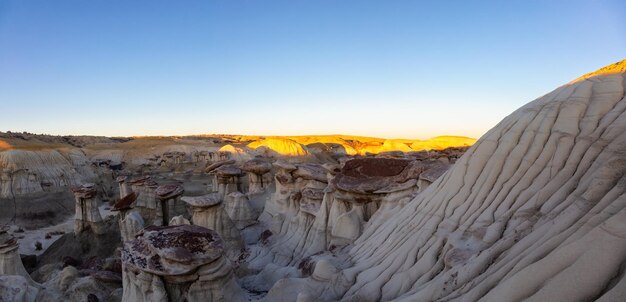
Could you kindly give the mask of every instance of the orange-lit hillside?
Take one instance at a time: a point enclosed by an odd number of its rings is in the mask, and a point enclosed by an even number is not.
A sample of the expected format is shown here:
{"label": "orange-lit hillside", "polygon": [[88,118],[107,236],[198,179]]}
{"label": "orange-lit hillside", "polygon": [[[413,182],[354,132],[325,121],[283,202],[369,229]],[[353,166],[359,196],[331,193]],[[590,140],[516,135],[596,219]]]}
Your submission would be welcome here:
{"label": "orange-lit hillside", "polygon": [[626,59],[621,61],[620,61],[610,65],[604,67],[593,72],[588,73],[576,79],[569,83],[579,82],[578,81],[597,76],[602,75],[620,74],[626,72]]}
{"label": "orange-lit hillside", "polygon": [[305,155],[306,151],[305,146],[316,143],[341,145],[347,154],[351,155],[371,153],[375,154],[384,152],[395,151],[400,151],[407,152],[425,150],[439,150],[451,147],[472,146],[477,139],[459,136],[441,136],[425,140],[387,139],[367,137],[336,135],[324,135],[320,136],[291,136],[277,137],[241,136],[236,138],[242,141],[249,141],[248,147],[255,149],[258,147],[263,146],[283,155]]}

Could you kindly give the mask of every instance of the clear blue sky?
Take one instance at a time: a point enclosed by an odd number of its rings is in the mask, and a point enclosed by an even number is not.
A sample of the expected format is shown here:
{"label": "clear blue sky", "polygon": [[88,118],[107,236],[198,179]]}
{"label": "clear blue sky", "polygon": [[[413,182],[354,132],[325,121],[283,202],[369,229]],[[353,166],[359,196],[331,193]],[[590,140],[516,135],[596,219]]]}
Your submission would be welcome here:
{"label": "clear blue sky", "polygon": [[479,136],[518,107],[579,76],[626,57],[626,1],[224,1],[55,1],[0,0],[0,131],[24,131],[53,134],[134,135],[166,135],[212,133],[287,135],[336,133],[387,137],[424,138],[444,134]]}

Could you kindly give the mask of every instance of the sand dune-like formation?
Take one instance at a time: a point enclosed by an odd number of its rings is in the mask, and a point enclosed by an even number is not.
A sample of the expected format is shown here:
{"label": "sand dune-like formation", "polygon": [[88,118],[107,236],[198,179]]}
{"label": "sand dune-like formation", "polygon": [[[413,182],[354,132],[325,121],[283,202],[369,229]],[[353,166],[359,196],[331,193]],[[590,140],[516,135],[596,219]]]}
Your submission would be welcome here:
{"label": "sand dune-like formation", "polygon": [[323,281],[314,278],[281,280],[268,294],[269,301],[283,294],[294,296],[279,298],[286,300],[321,296],[322,300],[366,301],[389,300],[416,301],[623,301],[626,291],[626,153],[626,74],[605,74],[600,71],[592,77],[563,86],[515,111],[487,133],[445,174],[403,208],[392,213],[393,219],[373,221],[349,252],[346,267]]}
{"label": "sand dune-like formation", "polygon": [[281,155],[290,156],[304,156],[308,154],[305,148],[300,144],[292,140],[284,138],[269,138],[249,143],[248,147],[255,149],[260,147],[264,147],[273,151]]}

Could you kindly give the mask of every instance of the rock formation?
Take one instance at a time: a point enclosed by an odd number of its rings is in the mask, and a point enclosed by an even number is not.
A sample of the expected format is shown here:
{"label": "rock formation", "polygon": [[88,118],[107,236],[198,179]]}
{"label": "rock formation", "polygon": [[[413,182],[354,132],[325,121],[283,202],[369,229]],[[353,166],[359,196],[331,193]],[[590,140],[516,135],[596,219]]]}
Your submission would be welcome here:
{"label": "rock formation", "polygon": [[170,220],[175,216],[185,213],[185,208],[183,203],[181,203],[178,197],[184,193],[184,188],[180,185],[176,184],[160,185],[155,191],[156,196],[159,200],[159,204],[158,209],[156,212],[157,217],[162,219],[162,225],[167,225]]}
{"label": "rock formation", "polygon": [[25,302],[31,302],[36,300],[39,290],[37,286],[32,285],[29,276],[28,278],[20,275],[6,275],[2,274],[4,275],[0,275],[0,301]]}
{"label": "rock formation", "polygon": [[193,212],[192,217],[192,221],[193,225],[201,226],[217,232],[224,242],[224,248],[227,254],[230,259],[236,259],[240,254],[244,246],[241,236],[234,223],[226,212],[223,205],[223,198],[221,194],[217,193],[211,193],[206,195],[193,197],[185,196],[180,198],[185,202],[191,206]]}
{"label": "rock formation", "polygon": [[116,179],[117,184],[118,182],[119,188],[120,198],[122,198],[126,196],[131,193],[131,189],[129,187],[127,182],[126,181],[128,180],[128,176],[118,176]]}
{"label": "rock formation", "polygon": [[143,229],[145,224],[143,219],[138,211],[133,211],[133,205],[137,198],[137,194],[133,192],[116,202],[113,207],[111,211],[119,211],[119,218],[118,222],[122,241],[132,240],[136,234]]}
{"label": "rock formation", "polygon": [[216,232],[202,227],[191,225],[181,225],[166,227],[154,227],[148,228],[135,240],[126,242],[122,251],[123,271],[123,294],[122,301],[134,302],[147,301],[246,301],[244,294],[237,283],[230,263],[223,255],[222,241]]}
{"label": "rock formation", "polygon": [[250,204],[246,195],[240,192],[234,192],[227,195],[225,199],[225,209],[228,215],[234,223],[236,227],[240,230],[245,228],[256,223],[258,215]]}
{"label": "rock formation", "polygon": [[215,169],[216,180],[217,182],[217,192],[224,198],[228,194],[242,190],[241,189],[241,182],[240,178],[243,174],[242,170],[234,165],[223,165]]}
{"label": "rock formation", "polygon": [[255,194],[259,194],[264,192],[271,182],[271,177],[269,180],[267,176],[272,169],[272,165],[267,161],[259,158],[256,158],[246,162],[241,169],[247,172],[249,188],[248,186],[248,194],[254,195]]}
{"label": "rock formation", "polygon": [[[369,301],[386,300],[413,301],[621,301],[626,291],[626,278],[623,267],[626,257],[626,153],[626,100],[624,90],[626,78],[622,71],[616,74],[599,75],[563,86],[524,106],[508,116],[486,134],[458,160],[452,168],[402,208],[392,209],[386,216],[394,219],[372,219],[344,260],[337,259],[324,278],[295,278],[280,280],[268,294],[267,299],[295,300],[300,296],[316,297],[320,300]],[[318,260],[315,267],[329,265]]]}
{"label": "rock formation", "polygon": [[145,221],[145,225],[163,225],[162,211],[159,200],[158,200],[155,192],[159,185],[148,176],[142,176],[131,179],[128,182],[131,186],[132,191],[137,193],[137,199],[135,205],[136,208]]}
{"label": "rock formation", "polygon": [[88,183],[72,189],[75,197],[75,222],[74,231],[76,235],[86,230],[90,230],[96,234],[102,234],[104,231],[104,227],[101,215],[99,209],[99,200],[97,196],[97,191],[94,184]]}
{"label": "rock formation", "polygon": [[248,144],[248,147],[262,152],[267,155],[297,156],[305,156],[309,154],[304,146],[290,139],[282,138],[270,138],[266,139],[260,140]]}
{"label": "rock formation", "polygon": [[16,238],[12,235],[8,233],[10,227],[4,226],[0,226],[0,275],[19,275],[25,278],[28,282],[34,283],[27,272],[20,258],[18,251],[19,246]]}

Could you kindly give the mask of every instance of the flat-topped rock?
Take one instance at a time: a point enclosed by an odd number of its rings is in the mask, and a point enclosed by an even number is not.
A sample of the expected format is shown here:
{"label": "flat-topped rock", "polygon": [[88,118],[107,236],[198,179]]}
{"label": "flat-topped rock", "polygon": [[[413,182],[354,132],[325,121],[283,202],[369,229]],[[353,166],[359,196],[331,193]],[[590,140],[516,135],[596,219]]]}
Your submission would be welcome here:
{"label": "flat-topped rock", "polygon": [[211,193],[206,195],[198,196],[184,196],[180,199],[185,202],[194,207],[209,207],[220,204],[223,200],[222,194],[217,193]]}
{"label": "flat-topped rock", "polygon": [[243,173],[241,169],[234,165],[223,165],[216,169],[215,170],[215,171],[218,176],[225,177],[237,176],[241,176]]}
{"label": "flat-topped rock", "polygon": [[316,180],[322,182],[327,182],[327,171],[322,165],[307,163],[305,164],[298,164],[296,170],[292,172],[292,175],[297,178],[301,178],[309,180]]}
{"label": "flat-topped rock", "polygon": [[148,227],[134,240],[126,242],[122,251],[122,262],[127,266],[139,270],[162,276],[173,276],[191,273],[200,266],[211,262],[222,256],[223,251],[221,238],[215,231],[195,225],[178,225],[166,227]]}
{"label": "flat-topped rock", "polygon": [[133,192],[131,192],[116,202],[113,206],[111,210],[114,211],[120,211],[130,209],[132,208],[132,204],[137,200],[137,193]]}
{"label": "flat-topped rock", "polygon": [[415,161],[403,159],[383,158],[358,158],[346,162],[341,170],[332,181],[333,185],[338,189],[348,192],[364,194],[379,193],[388,193],[406,189],[407,185],[415,185],[415,182],[407,182],[412,179],[416,180],[422,167]]}
{"label": "flat-topped rock", "polygon": [[156,195],[161,199],[168,199],[176,197],[180,195],[184,192],[184,188],[180,185],[176,184],[165,184],[167,185],[162,185],[158,186],[155,192]]}
{"label": "flat-topped rock", "polygon": [[436,180],[448,170],[451,166],[451,165],[440,163],[441,164],[437,164],[433,165],[420,174],[419,179],[422,179],[428,181],[432,183]]}
{"label": "flat-topped rock", "polygon": [[216,169],[224,165],[230,165],[235,163],[237,161],[233,160],[222,160],[217,162],[216,162],[209,165],[205,168],[205,172],[208,173],[212,172]]}
{"label": "flat-topped rock", "polygon": [[72,191],[76,197],[83,198],[93,198],[96,194],[97,191],[94,183],[87,183],[77,187],[71,188]]}
{"label": "flat-topped rock", "polygon": [[256,158],[249,161],[245,162],[243,166],[242,165],[242,170],[256,174],[261,175],[267,173],[271,170],[272,166],[273,165],[265,160]]}
{"label": "flat-topped rock", "polygon": [[143,185],[146,181],[150,180],[150,176],[144,175],[145,176],[134,177],[136,178],[132,178],[127,182],[131,185],[139,185],[139,186]]}
{"label": "flat-topped rock", "polygon": [[295,165],[284,160],[277,160],[277,161],[273,163],[273,165],[280,169],[282,169],[288,171],[292,171],[297,169],[296,165]]}

